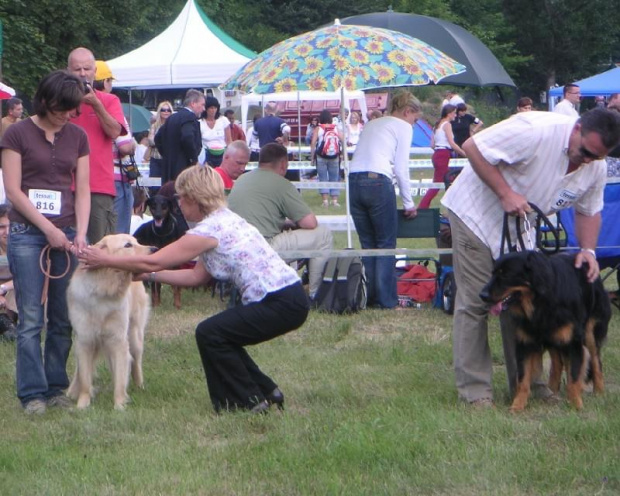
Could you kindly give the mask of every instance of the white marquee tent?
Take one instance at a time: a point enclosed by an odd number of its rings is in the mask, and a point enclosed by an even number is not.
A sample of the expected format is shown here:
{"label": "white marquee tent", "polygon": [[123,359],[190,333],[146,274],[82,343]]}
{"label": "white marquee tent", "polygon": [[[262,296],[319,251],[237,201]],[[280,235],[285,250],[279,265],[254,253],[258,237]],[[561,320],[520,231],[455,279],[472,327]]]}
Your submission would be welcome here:
{"label": "white marquee tent", "polygon": [[160,34],[142,46],[124,55],[107,61],[116,79],[114,84],[116,88],[152,89],[178,87],[215,87],[223,82],[257,54],[251,51],[230,37],[210,20],[194,0],[188,0],[184,8],[172,24]]}

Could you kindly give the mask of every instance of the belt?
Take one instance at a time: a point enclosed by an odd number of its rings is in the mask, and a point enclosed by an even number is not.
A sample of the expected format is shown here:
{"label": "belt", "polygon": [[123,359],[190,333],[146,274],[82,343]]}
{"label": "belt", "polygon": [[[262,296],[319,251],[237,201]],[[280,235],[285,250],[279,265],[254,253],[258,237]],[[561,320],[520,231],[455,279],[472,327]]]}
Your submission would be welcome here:
{"label": "belt", "polygon": [[363,177],[367,177],[377,179],[375,178],[384,177],[389,177],[381,173],[366,171],[363,172],[350,172],[349,175],[359,175]]}
{"label": "belt", "polygon": [[449,151],[453,150],[449,147],[436,147],[435,150],[451,150]]}

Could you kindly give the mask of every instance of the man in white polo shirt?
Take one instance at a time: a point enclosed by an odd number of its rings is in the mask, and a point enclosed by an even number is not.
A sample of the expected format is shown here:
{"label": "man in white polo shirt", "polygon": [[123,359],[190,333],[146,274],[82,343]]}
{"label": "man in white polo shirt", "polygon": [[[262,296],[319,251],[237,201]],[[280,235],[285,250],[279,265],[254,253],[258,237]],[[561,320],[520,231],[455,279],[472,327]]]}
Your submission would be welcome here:
{"label": "man in white polo shirt", "polygon": [[[576,213],[576,234],[582,250],[577,256],[575,265],[588,264],[588,277],[592,280],[598,276],[599,269],[594,253],[599,233],[606,175],[605,155],[620,141],[620,117],[617,113],[602,109],[593,109],[578,119],[547,112],[522,112],[477,134],[465,142],[463,147],[470,162],[444,196],[441,203],[448,208],[453,241],[455,278],[458,289],[455,304],[453,350],[457,388],[460,400],[479,406],[493,406],[493,395],[491,386],[492,362],[487,333],[488,306],[480,299],[479,293],[490,278],[494,260],[499,256],[504,212],[522,216],[531,211],[528,202],[536,204],[546,215],[574,205]],[[510,391],[514,391],[516,380],[516,362],[514,354],[514,336],[505,319],[501,318],[502,334]],[[532,390],[544,396],[551,393],[539,381]],[[511,239],[517,239],[512,223]]]}

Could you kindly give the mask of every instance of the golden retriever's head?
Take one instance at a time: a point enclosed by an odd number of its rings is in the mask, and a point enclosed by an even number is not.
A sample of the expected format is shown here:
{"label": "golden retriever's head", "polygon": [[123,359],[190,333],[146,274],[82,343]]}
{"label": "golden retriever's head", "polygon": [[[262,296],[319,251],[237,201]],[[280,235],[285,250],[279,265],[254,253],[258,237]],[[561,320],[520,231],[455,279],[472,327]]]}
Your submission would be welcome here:
{"label": "golden retriever's head", "polygon": [[111,255],[149,255],[153,250],[151,247],[140,245],[133,236],[126,234],[115,234],[106,236],[95,245]]}

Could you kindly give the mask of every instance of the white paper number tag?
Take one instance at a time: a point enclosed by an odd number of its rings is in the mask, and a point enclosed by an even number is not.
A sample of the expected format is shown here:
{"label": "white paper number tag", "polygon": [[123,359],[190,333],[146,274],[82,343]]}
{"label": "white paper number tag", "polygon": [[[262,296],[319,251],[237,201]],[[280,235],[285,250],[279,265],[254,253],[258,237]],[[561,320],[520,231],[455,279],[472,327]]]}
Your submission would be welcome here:
{"label": "white paper number tag", "polygon": [[29,200],[41,214],[56,215],[60,215],[61,211],[61,192],[52,190],[34,189],[29,189]]}
{"label": "white paper number tag", "polygon": [[577,200],[577,194],[567,189],[563,189],[563,190],[559,192],[553,207],[556,211],[561,209],[568,208]]}

